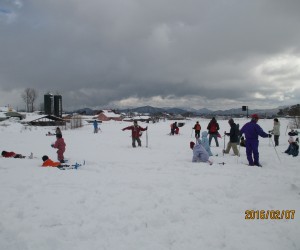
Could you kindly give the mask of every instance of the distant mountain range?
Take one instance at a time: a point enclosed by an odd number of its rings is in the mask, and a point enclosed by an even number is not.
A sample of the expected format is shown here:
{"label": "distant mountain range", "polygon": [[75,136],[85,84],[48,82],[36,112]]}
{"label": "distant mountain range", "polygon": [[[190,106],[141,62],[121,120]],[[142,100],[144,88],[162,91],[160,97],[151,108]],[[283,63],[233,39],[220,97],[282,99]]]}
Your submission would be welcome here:
{"label": "distant mountain range", "polygon": [[[243,111],[242,112],[242,108],[238,108],[225,110],[220,110],[214,111],[204,108],[196,110],[197,109],[174,108],[158,108],[150,106],[142,106],[142,107],[122,109],[115,110],[121,113],[130,113],[149,114],[153,115],[154,114],[160,114],[165,113],[179,115],[177,114],[186,115],[194,115],[198,116],[203,115],[222,115],[226,116],[235,115],[247,115],[247,111]],[[254,109],[248,110],[249,115],[254,113],[266,115],[271,116],[277,115],[280,110],[287,107],[279,107],[272,109]],[[94,115],[100,112],[100,110],[95,110],[88,108],[77,110],[73,112],[78,113],[89,115]]]}

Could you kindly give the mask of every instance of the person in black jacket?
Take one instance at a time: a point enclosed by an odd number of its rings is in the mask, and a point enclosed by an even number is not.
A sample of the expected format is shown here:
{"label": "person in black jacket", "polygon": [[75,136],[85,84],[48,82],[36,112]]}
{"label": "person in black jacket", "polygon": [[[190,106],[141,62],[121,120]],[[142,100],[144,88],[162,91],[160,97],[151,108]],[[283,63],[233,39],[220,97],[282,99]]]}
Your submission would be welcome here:
{"label": "person in black jacket", "polygon": [[239,139],[239,133],[237,125],[235,124],[233,119],[231,117],[228,122],[231,128],[230,127],[230,132],[228,133],[227,134],[225,130],[225,135],[230,136],[230,139],[227,145],[227,146],[226,150],[223,150],[224,155],[225,154],[228,154],[231,148],[233,149],[234,155],[239,155],[239,152],[237,147]]}

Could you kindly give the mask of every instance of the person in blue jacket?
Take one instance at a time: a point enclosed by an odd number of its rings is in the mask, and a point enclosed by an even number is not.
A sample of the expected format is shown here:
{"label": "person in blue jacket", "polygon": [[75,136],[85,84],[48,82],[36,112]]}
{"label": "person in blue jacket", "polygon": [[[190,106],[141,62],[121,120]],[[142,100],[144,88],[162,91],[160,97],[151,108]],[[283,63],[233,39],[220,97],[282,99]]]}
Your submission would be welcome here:
{"label": "person in blue jacket", "polygon": [[95,119],[93,123],[94,129],[94,133],[98,133],[98,121],[96,120]]}
{"label": "person in blue jacket", "polygon": [[265,133],[261,127],[257,124],[259,118],[257,114],[253,114],[251,117],[251,121],[245,124],[240,131],[240,135],[245,134],[246,142],[246,151],[247,157],[249,164],[249,166],[259,166],[261,167],[259,160],[259,156],[258,147],[259,143],[258,136],[260,136],[264,138],[271,137],[273,136],[270,134]]}
{"label": "person in blue jacket", "polygon": [[213,156],[213,155],[210,148],[208,136],[208,132],[207,131],[203,131],[201,134],[202,136],[201,140],[199,139],[198,138],[198,143],[202,145],[205,149],[209,155],[209,156]]}

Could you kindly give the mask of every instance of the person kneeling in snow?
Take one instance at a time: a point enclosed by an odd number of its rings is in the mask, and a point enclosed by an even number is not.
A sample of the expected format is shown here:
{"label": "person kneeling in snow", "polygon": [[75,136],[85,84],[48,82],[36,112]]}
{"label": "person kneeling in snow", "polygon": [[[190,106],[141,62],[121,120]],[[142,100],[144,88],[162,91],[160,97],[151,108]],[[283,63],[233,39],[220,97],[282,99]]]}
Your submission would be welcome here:
{"label": "person kneeling in snow", "polygon": [[2,151],[2,154],[1,155],[6,158],[24,158],[26,157],[20,154],[16,154],[15,152],[12,152]]}
{"label": "person kneeling in snow", "polygon": [[212,161],[209,160],[209,155],[205,149],[201,144],[196,144],[195,146],[195,143],[191,141],[190,143],[190,147],[193,151],[193,155],[192,162],[207,162],[211,165],[212,165]]}
{"label": "person kneeling in snow", "polygon": [[295,142],[293,138],[294,137],[290,137],[288,141],[289,142],[289,146],[287,150],[284,152],[287,153],[289,155],[291,155],[295,157],[298,156],[299,152],[299,139],[297,138]]}

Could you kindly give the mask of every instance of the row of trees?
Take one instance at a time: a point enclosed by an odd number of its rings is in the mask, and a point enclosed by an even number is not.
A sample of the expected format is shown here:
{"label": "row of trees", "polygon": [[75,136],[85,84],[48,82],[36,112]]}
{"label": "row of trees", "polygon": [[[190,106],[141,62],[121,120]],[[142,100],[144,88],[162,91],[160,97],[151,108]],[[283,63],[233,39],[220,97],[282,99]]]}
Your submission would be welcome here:
{"label": "row of trees", "polygon": [[295,129],[296,128],[300,128],[300,104],[296,104],[298,105],[295,105],[282,109],[278,112],[278,115],[285,116],[289,116],[294,117],[294,120],[291,122],[290,127]]}

